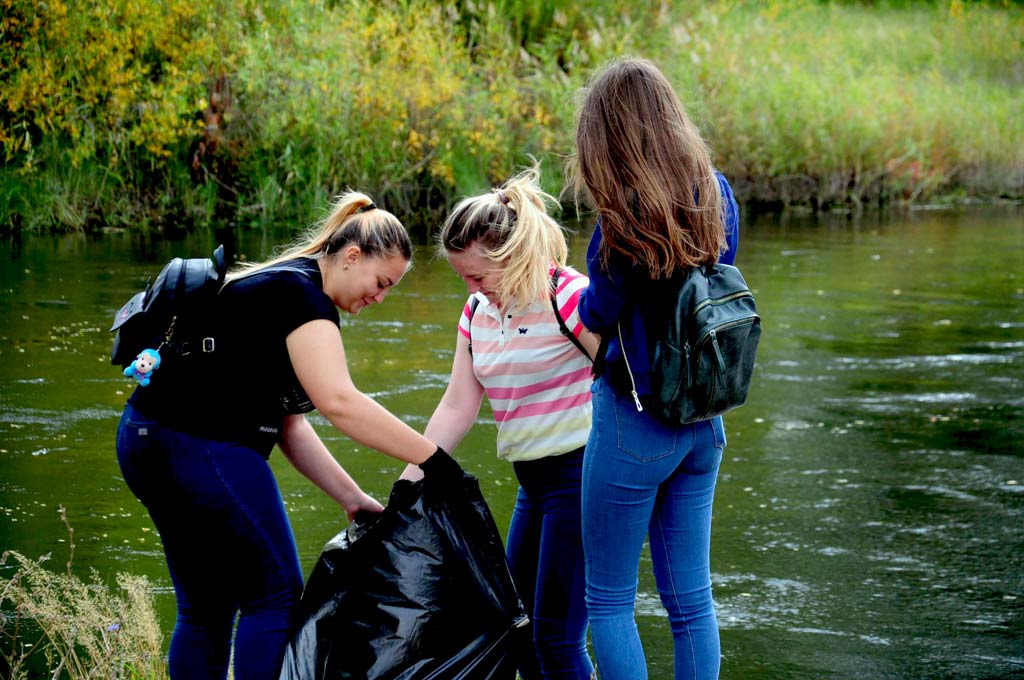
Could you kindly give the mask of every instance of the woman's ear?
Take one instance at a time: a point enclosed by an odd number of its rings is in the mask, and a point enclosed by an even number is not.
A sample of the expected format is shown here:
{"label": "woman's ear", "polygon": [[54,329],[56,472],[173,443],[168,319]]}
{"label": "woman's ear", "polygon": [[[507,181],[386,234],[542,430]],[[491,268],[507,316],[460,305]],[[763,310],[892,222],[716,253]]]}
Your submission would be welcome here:
{"label": "woman's ear", "polygon": [[354,264],[358,261],[362,254],[361,250],[358,245],[350,244],[342,251],[342,262],[346,268],[350,265]]}

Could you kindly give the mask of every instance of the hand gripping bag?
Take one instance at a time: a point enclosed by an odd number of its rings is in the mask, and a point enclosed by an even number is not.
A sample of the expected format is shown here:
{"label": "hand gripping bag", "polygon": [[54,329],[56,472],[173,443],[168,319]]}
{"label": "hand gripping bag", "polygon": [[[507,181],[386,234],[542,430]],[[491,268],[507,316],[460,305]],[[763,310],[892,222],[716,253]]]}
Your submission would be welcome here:
{"label": "hand gripping bag", "polygon": [[418,482],[397,481],[383,513],[361,515],[325,547],[306,584],[296,618],[296,628],[285,654],[280,680],[474,680],[479,679],[514,680],[517,654],[528,648],[529,621],[513,585],[499,533],[475,478],[460,471],[460,479],[426,478]]}

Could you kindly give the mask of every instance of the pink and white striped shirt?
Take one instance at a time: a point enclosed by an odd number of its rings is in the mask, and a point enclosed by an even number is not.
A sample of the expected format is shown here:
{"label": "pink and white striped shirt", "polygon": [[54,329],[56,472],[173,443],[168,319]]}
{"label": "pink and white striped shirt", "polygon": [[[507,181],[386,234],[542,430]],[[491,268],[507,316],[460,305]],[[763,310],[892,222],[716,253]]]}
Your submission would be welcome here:
{"label": "pink and white striped shirt", "polygon": [[[471,297],[464,308],[458,330],[472,342],[473,369],[490,402],[498,429],[497,440],[498,457],[512,462],[530,460],[566,453],[586,444],[591,424],[591,361],[561,332],[549,300],[535,302],[524,311],[505,315],[481,293],[475,293],[480,301],[472,320],[472,334],[469,326]],[[584,329],[577,310],[580,293],[588,286],[588,278],[571,268],[565,268],[558,281],[556,300],[565,325],[578,337]]]}

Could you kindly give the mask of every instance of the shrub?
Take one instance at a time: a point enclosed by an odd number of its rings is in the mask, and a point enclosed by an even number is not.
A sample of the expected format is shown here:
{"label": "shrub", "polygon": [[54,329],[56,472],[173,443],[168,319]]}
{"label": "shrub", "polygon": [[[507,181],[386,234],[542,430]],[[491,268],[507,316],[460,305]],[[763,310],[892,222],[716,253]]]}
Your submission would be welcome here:
{"label": "shrub", "polygon": [[15,551],[5,551],[0,559],[0,568],[13,569],[11,577],[0,576],[0,662],[4,663],[10,680],[35,677],[41,667],[45,668],[47,677],[75,680],[88,678],[119,679],[166,679],[165,664],[161,655],[162,637],[153,605],[151,588],[145,578],[122,573],[116,576],[118,591],[112,591],[94,571],[89,582],[81,580],[70,571],[74,547],[72,529],[68,524],[65,510],[62,506],[59,511],[71,537],[69,561],[63,574],[45,568],[50,555],[32,561]]}

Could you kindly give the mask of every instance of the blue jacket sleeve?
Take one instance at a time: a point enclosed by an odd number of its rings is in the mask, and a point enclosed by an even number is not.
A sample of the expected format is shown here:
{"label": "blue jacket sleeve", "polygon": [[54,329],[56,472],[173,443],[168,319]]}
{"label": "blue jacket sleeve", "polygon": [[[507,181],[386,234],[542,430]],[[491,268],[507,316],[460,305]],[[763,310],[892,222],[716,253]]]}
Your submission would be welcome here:
{"label": "blue jacket sleeve", "polygon": [[602,241],[599,219],[587,252],[587,265],[590,285],[580,294],[579,313],[583,325],[593,332],[600,332],[613,326],[618,321],[625,302],[624,271],[613,266],[610,271],[606,271],[600,261],[600,248]]}
{"label": "blue jacket sleeve", "polygon": [[734,264],[738,248],[739,238],[739,208],[731,187],[725,177],[720,173],[715,172],[720,186],[725,218],[725,224],[728,248],[719,258],[719,262],[730,265]]}

